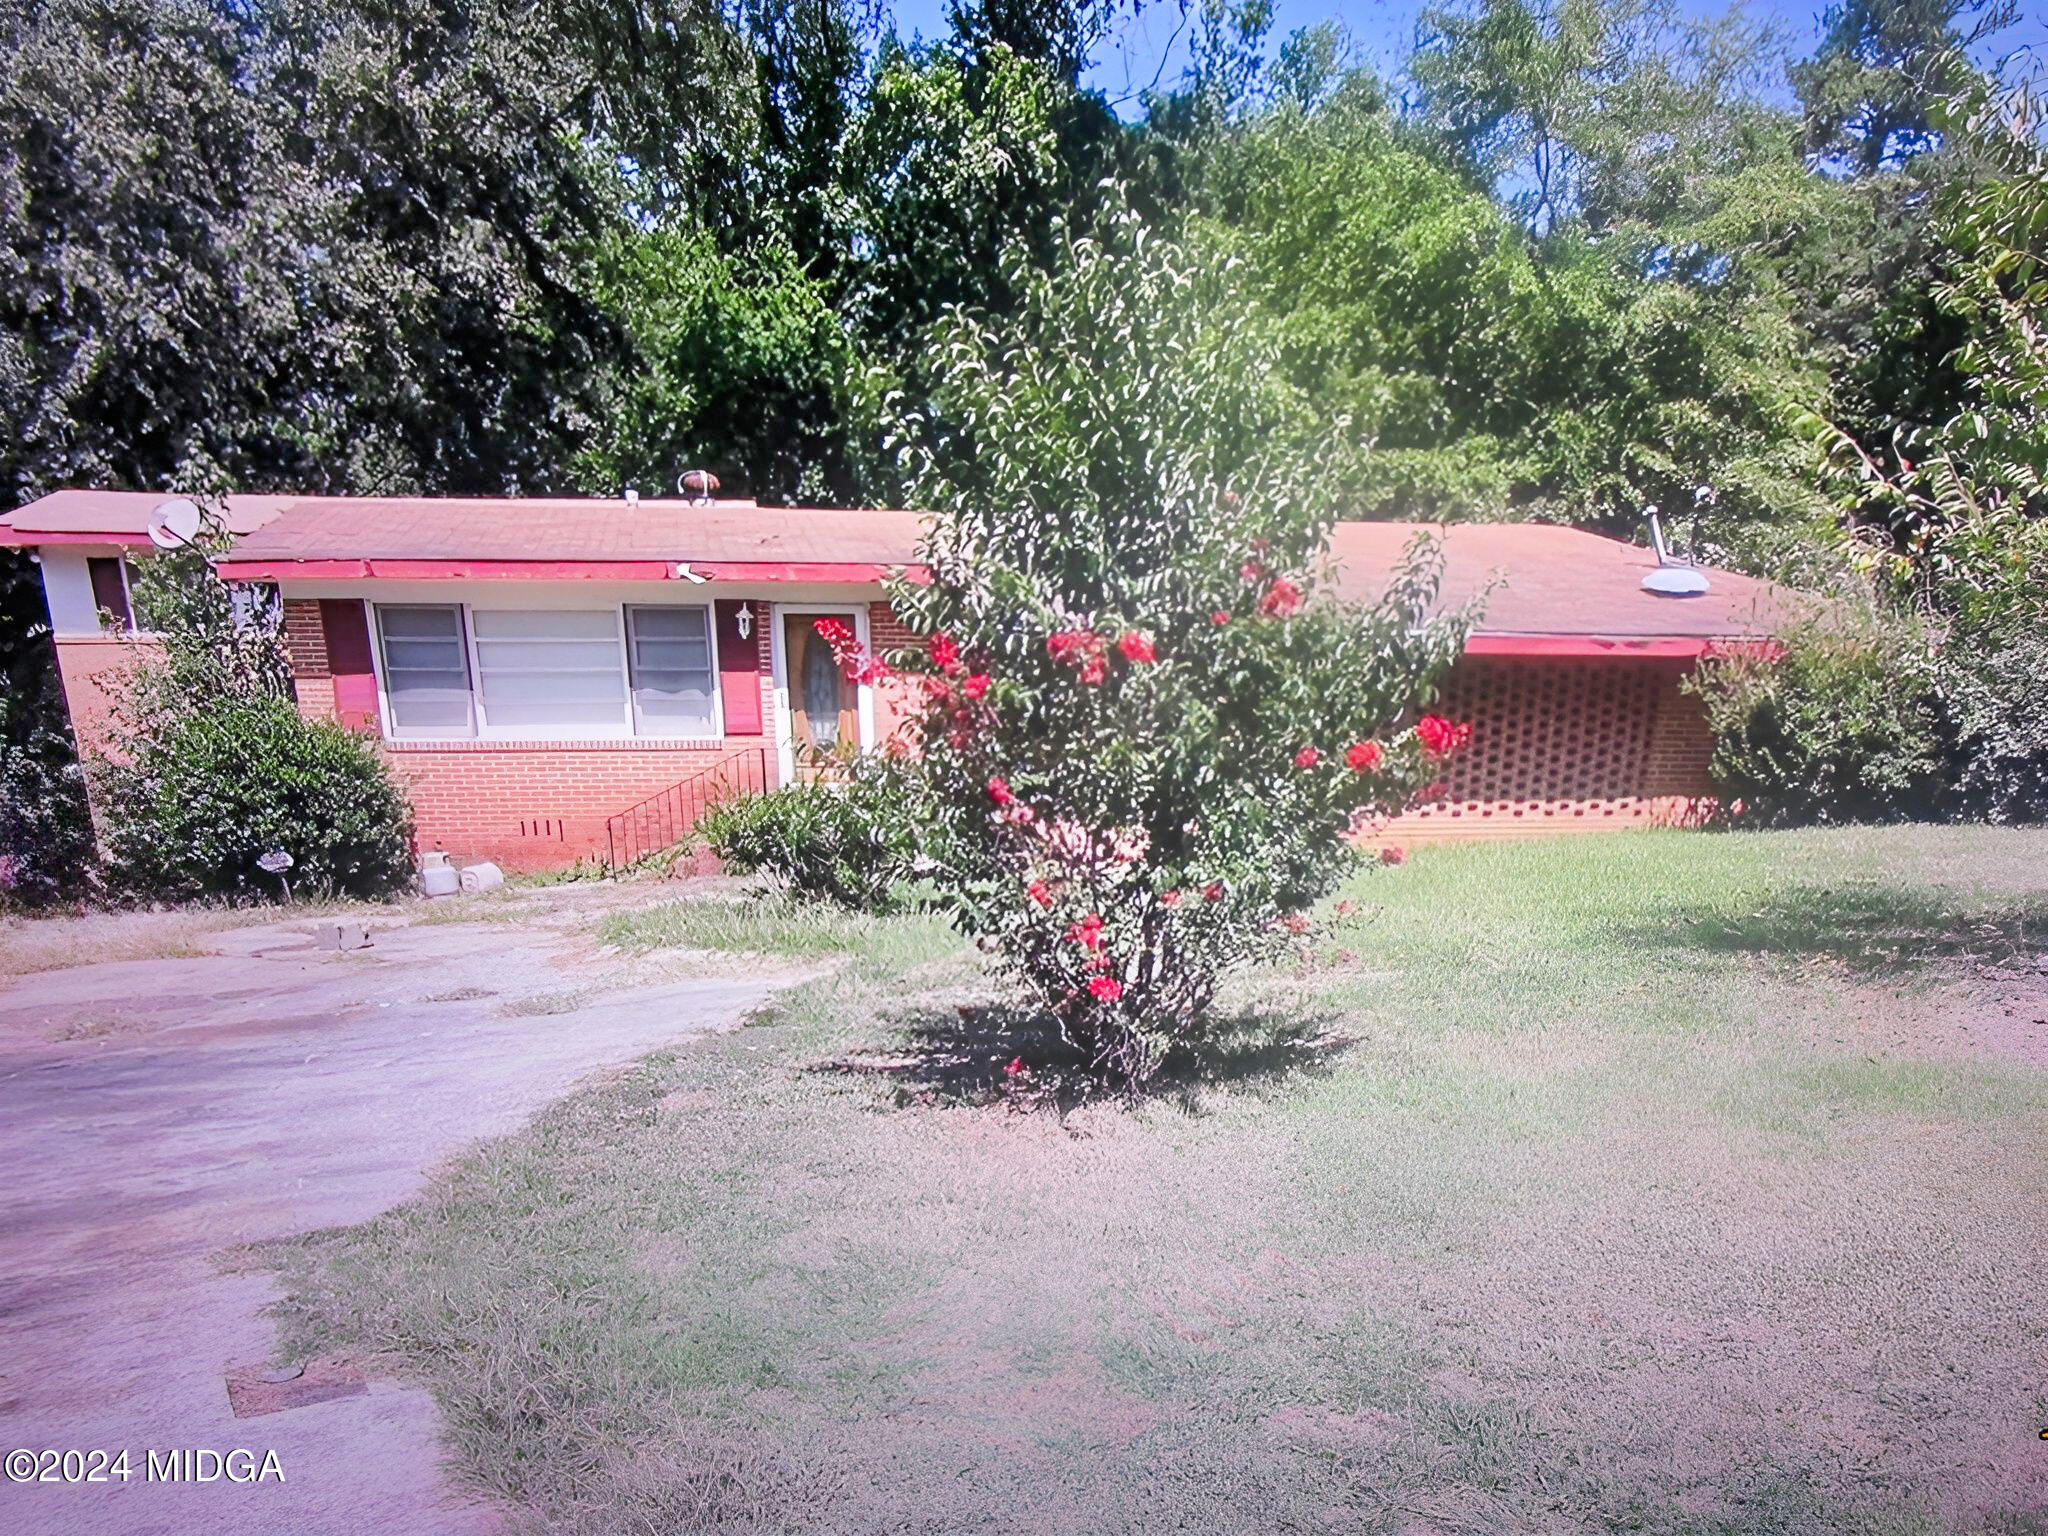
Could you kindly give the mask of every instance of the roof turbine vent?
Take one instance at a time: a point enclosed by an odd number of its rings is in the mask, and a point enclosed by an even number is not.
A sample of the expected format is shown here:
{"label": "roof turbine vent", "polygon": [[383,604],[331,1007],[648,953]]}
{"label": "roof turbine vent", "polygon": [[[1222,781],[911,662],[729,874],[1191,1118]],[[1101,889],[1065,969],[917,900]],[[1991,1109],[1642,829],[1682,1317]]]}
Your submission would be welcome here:
{"label": "roof turbine vent", "polygon": [[1710,585],[1706,575],[1687,562],[1681,561],[1672,554],[1667,544],[1656,503],[1645,508],[1653,547],[1659,564],[1641,580],[1642,589],[1657,595],[1669,597],[1690,597],[1706,594]]}
{"label": "roof turbine vent", "polygon": [[715,497],[720,488],[720,480],[716,475],[706,469],[691,469],[683,472],[678,479],[678,490],[687,499],[697,504],[707,503]]}

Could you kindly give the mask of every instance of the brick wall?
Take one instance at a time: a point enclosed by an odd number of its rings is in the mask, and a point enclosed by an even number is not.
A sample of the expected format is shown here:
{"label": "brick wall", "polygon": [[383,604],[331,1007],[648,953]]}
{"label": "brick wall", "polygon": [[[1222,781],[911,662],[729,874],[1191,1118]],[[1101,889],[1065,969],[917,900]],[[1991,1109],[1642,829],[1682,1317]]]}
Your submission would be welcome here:
{"label": "brick wall", "polygon": [[152,641],[108,634],[99,636],[59,635],[54,640],[57,666],[74,734],[82,755],[104,754],[109,748],[115,724],[116,701],[121,697],[128,672],[138,656],[155,650]]}
{"label": "brick wall", "polygon": [[[607,852],[606,820],[721,763],[727,775],[754,788],[774,781],[775,755],[772,738],[754,737],[685,746],[618,740],[519,743],[466,741],[385,743],[384,753],[414,806],[419,849],[444,849],[459,863],[488,858],[515,872],[561,867],[582,859],[603,859]],[[661,846],[687,830],[698,804],[693,796],[686,804],[653,806],[643,813],[627,855]]]}
{"label": "brick wall", "polygon": [[1680,690],[1685,664],[1647,661],[1468,658],[1452,670],[1436,710],[1475,727],[1471,748],[1452,762],[1442,797],[1394,819],[1370,836],[1394,844],[1455,839],[1517,837],[1632,826],[1697,824],[1712,808],[1713,787],[1706,771],[1712,744],[1702,704]]}
{"label": "brick wall", "polygon": [[[886,743],[899,734],[914,717],[909,685],[900,678],[884,679],[874,690],[874,712],[875,738],[878,743]],[[869,607],[869,649],[872,654],[886,658],[898,651],[916,644],[918,637],[904,624],[887,601],[876,600]]]}
{"label": "brick wall", "polygon": [[319,602],[293,599],[283,602],[284,641],[293,674],[294,686],[300,712],[310,718],[328,720],[336,719],[336,702]]}

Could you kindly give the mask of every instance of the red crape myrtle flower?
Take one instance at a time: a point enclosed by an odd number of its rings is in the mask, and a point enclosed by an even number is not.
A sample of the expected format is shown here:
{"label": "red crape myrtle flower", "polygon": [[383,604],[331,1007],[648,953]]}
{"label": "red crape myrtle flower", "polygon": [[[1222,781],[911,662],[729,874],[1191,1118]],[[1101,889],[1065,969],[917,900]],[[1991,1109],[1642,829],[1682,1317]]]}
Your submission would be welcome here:
{"label": "red crape myrtle flower", "polygon": [[1088,686],[1100,685],[1107,677],[1106,644],[1102,637],[1089,630],[1058,631],[1048,637],[1048,652],[1057,663],[1078,669],[1081,683]]}
{"label": "red crape myrtle flower", "polygon": [[1299,769],[1306,770],[1314,768],[1320,760],[1320,753],[1314,746],[1305,746],[1298,751],[1294,758],[1295,766]]}
{"label": "red crape myrtle flower", "polygon": [[934,665],[949,676],[964,670],[957,642],[947,634],[940,632],[930,636],[927,642],[928,653]]}
{"label": "red crape myrtle flower", "polygon": [[1205,901],[1212,903],[1222,901],[1225,891],[1222,881],[1212,881],[1204,887],[1203,894]]}
{"label": "red crape myrtle flower", "polygon": [[1359,742],[1347,749],[1345,758],[1347,766],[1354,772],[1363,773],[1378,769],[1383,759],[1383,749],[1375,742]]}
{"label": "red crape myrtle flower", "polygon": [[843,676],[850,682],[860,685],[871,685],[892,676],[891,670],[882,658],[864,654],[851,627],[837,619],[827,617],[814,621],[814,629],[826,641]]}
{"label": "red crape myrtle flower", "polygon": [[1118,647],[1125,660],[1134,664],[1150,664],[1157,659],[1151,638],[1137,630],[1127,630],[1120,637]]}
{"label": "red crape myrtle flower", "polygon": [[998,806],[1009,806],[1014,802],[1015,796],[1006,780],[1001,777],[992,777],[987,783],[987,792],[991,800]]}
{"label": "red crape myrtle flower", "polygon": [[1469,723],[1454,723],[1439,716],[1429,715],[1421,718],[1417,723],[1416,732],[1426,755],[1433,759],[1447,756],[1469,744],[1473,729]]}
{"label": "red crape myrtle flower", "polygon": [[1087,988],[1091,996],[1099,1001],[1109,1002],[1120,999],[1124,990],[1121,982],[1113,978],[1100,976],[1089,980]]}
{"label": "red crape myrtle flower", "polygon": [[1226,610],[1219,609],[1212,612],[1210,619],[1213,626],[1220,627],[1227,625],[1231,620],[1231,614]]}
{"label": "red crape myrtle flower", "polygon": [[1027,894],[1030,899],[1042,908],[1049,908],[1053,901],[1052,891],[1044,881],[1033,881],[1027,888]]}
{"label": "red crape myrtle flower", "polygon": [[1004,1073],[1006,1077],[1013,1079],[1029,1075],[1030,1070],[1020,1055],[1015,1057],[1005,1066]]}
{"label": "red crape myrtle flower", "polygon": [[979,701],[986,695],[992,679],[986,674],[976,674],[965,679],[960,686],[960,691],[965,698],[971,701]]}
{"label": "red crape myrtle flower", "polygon": [[1183,893],[1178,889],[1170,889],[1159,894],[1160,903],[1168,908],[1177,907],[1183,899]]}
{"label": "red crape myrtle flower", "polygon": [[1259,611],[1263,616],[1289,618],[1300,612],[1303,606],[1303,597],[1298,586],[1286,577],[1278,577],[1273,581],[1260,601]]}

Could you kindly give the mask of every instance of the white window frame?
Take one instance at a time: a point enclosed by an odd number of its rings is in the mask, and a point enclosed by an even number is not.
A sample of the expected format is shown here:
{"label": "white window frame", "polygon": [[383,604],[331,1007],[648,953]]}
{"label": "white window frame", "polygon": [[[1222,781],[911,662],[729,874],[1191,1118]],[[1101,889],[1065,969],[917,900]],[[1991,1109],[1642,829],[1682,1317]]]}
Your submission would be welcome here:
{"label": "white window frame", "polygon": [[[385,739],[395,742],[468,740],[477,737],[478,693],[473,657],[468,646],[469,619],[466,605],[459,602],[439,602],[428,600],[401,600],[382,604],[367,598],[363,600],[371,644],[370,648],[377,689],[381,724]],[[391,700],[384,651],[384,634],[378,609],[382,607],[404,608],[435,607],[455,609],[464,645],[463,652],[468,674],[469,719],[466,728],[398,728]]]}
{"label": "white window frame", "polygon": [[[473,611],[480,606],[487,611],[542,611],[523,607],[516,602],[478,604],[429,598],[363,599],[384,740],[397,744],[430,741],[642,741],[679,744],[716,742],[725,736],[717,609],[714,602],[617,602],[582,606],[542,605],[549,611],[610,612],[615,620],[619,673],[623,687],[622,717],[613,725],[492,727],[484,701]],[[711,731],[701,733],[641,735],[633,700],[628,607],[694,607],[705,611],[710,655],[713,719]],[[382,607],[457,609],[468,681],[470,718],[468,729],[397,729],[392,709],[383,650],[383,633],[377,610]]]}
{"label": "white window frame", "polygon": [[[95,618],[99,620],[96,632],[103,634],[124,634],[134,637],[154,635],[156,631],[142,629],[138,618],[133,587],[131,566],[126,549],[117,548],[111,556],[87,554],[85,558],[86,581],[94,606]],[[127,611],[128,623],[125,629],[118,626],[109,627],[101,616],[109,612],[98,605],[96,591],[91,590],[91,567],[94,560],[113,559],[120,575],[123,599]]]}
{"label": "white window frame", "polygon": [[[724,735],[722,672],[720,658],[717,607],[709,600],[681,602],[625,602],[620,605],[621,632],[625,649],[625,675],[629,724],[635,738],[653,741],[687,743],[721,740]],[[634,694],[631,610],[646,608],[692,608],[702,611],[705,617],[712,716],[709,730],[674,733],[642,733]]]}

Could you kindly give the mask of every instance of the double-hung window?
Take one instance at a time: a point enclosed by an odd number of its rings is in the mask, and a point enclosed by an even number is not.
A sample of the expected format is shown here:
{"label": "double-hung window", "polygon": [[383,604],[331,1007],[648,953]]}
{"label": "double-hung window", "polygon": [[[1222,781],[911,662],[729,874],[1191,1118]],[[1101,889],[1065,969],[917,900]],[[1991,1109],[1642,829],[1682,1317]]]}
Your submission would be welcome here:
{"label": "double-hung window", "polygon": [[376,609],[389,728],[393,736],[428,737],[468,736],[474,733],[469,670],[459,605],[379,605]]}
{"label": "double-hung window", "polygon": [[634,606],[627,609],[632,700],[636,733],[645,736],[698,736],[716,733],[716,684],[708,609],[702,606]]}
{"label": "double-hung window", "polygon": [[471,609],[481,720],[491,735],[621,735],[626,725],[625,690],[617,609],[497,610]]}

